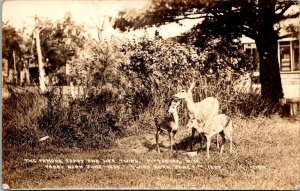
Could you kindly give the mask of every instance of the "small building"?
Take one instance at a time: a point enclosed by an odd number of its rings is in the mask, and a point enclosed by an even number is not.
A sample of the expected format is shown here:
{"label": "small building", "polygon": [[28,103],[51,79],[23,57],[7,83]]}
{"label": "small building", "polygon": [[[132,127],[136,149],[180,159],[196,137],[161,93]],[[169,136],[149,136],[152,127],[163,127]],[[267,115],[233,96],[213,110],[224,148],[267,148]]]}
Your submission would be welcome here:
{"label": "small building", "polygon": [[[290,106],[290,115],[297,115],[297,111],[299,107],[300,103],[300,63],[299,58],[300,52],[299,45],[300,39],[296,38],[286,38],[278,40],[278,59],[280,71],[281,80],[284,98],[280,101],[282,105],[287,104]],[[259,57],[254,40],[247,38],[243,37],[242,40],[244,51],[246,53],[253,56],[254,60],[259,66]],[[259,72],[254,72],[254,79],[253,83],[252,84],[256,85],[260,85],[258,80],[254,80],[259,79]]]}

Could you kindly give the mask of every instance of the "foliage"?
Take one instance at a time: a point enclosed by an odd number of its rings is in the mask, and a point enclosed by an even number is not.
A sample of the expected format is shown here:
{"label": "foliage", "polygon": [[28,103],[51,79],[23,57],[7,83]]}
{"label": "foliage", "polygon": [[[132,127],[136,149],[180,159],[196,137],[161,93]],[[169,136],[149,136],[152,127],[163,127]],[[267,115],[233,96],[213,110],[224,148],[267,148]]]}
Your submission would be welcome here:
{"label": "foliage", "polygon": [[[79,58],[82,48],[86,39],[85,34],[84,27],[75,23],[72,19],[71,13],[67,13],[62,21],[58,21],[55,23],[51,22],[50,20],[40,21],[39,25],[41,25],[42,29],[40,33],[41,49],[42,50],[43,62],[46,63],[47,67],[48,74],[50,74],[50,79],[54,76],[59,77],[55,74],[62,74],[61,70],[63,66],[65,66],[67,62],[74,58]],[[36,46],[33,46],[32,52],[36,63],[38,58],[37,55]]]}
{"label": "foliage", "polygon": [[137,29],[154,26],[159,26],[174,22],[180,23],[182,20],[189,19],[204,19],[203,21],[199,20],[199,24],[193,27],[189,34],[194,34],[193,37],[200,38],[200,35],[206,34],[216,37],[216,35],[231,35],[235,33],[236,37],[242,34],[254,39],[260,34],[257,33],[265,22],[271,22],[274,24],[290,18],[297,18],[299,14],[298,12],[287,13],[287,10],[294,5],[296,5],[296,2],[275,0],[269,1],[262,0],[258,1],[252,0],[245,0],[237,1],[233,0],[225,1],[214,1],[202,0],[197,2],[189,0],[180,0],[176,1],[172,0],[163,1],[159,0],[152,0],[148,7],[144,10],[136,10],[136,9],[120,11],[119,13],[119,17],[114,23],[114,28],[118,28],[122,31],[130,30],[132,28]]}
{"label": "foliage", "polygon": [[[4,24],[2,29],[2,57],[9,60],[9,63],[13,63],[13,51],[20,53],[21,51],[21,47],[24,40],[23,41],[22,37],[18,31],[12,26],[8,24]],[[5,23],[1,23],[3,24]]]}
{"label": "foliage", "polygon": [[[49,106],[44,109],[42,114],[39,119],[39,128],[44,131],[53,138],[52,145],[59,145],[63,144],[67,147],[76,147],[85,149],[106,148],[110,147],[115,139],[116,135],[121,135],[122,131],[116,123],[117,123],[115,114],[108,112],[103,112],[103,108],[100,106],[98,107],[96,106],[92,108],[85,104],[89,102],[82,102],[78,100],[70,102],[68,106],[58,105],[54,103],[61,103],[62,101],[60,95],[56,95],[52,94],[52,95],[48,95],[48,104],[55,104],[55,108],[48,105]],[[49,100],[50,96],[51,96],[51,100]]]}
{"label": "foliage", "polygon": [[[32,146],[32,147],[41,145],[38,139],[46,135],[50,136],[49,145],[63,145],[67,147],[77,147],[87,149],[111,147],[115,139],[121,136],[148,131],[153,132],[153,118],[165,115],[173,94],[189,86],[191,82],[195,80],[197,84],[193,92],[195,102],[210,96],[216,97],[221,102],[221,111],[230,115],[254,116],[266,112],[262,107],[256,95],[241,94],[242,90],[237,90],[235,86],[241,76],[252,70],[251,60],[247,59],[239,50],[239,42],[233,42],[236,46],[232,49],[222,46],[220,41],[213,41],[210,46],[203,50],[194,46],[178,43],[170,40],[166,41],[161,39],[151,40],[144,37],[139,39],[124,42],[116,40],[108,42],[97,43],[91,39],[85,42],[83,55],[75,57],[68,62],[70,66],[70,79],[81,91],[76,99],[69,99],[65,92],[64,87],[48,86],[49,92],[43,95],[35,95],[28,99],[29,95],[19,92],[15,92],[15,87],[9,91],[13,93],[15,102],[11,105],[5,101],[4,120],[4,144],[9,145]],[[184,103],[180,107],[181,123],[186,123],[188,118]],[[227,66],[230,60],[231,67]],[[248,103],[246,108],[244,102]],[[13,108],[18,108],[15,112]],[[28,115],[24,113],[28,110]]]}
{"label": "foliage", "polygon": [[[12,87],[9,90],[12,96],[4,101],[3,120],[3,145],[7,148],[15,147],[24,148],[38,148],[44,145],[48,145],[48,147],[65,145],[63,147],[75,147],[87,149],[100,148],[106,148],[111,146],[115,138],[122,136],[125,131],[119,126],[116,113],[103,110],[103,105],[94,105],[91,109],[90,102],[77,100],[70,102],[68,105],[63,98],[62,89],[53,88],[45,95],[39,95],[31,90],[26,91]],[[39,139],[47,135],[50,139],[44,141],[47,143],[40,142]]]}
{"label": "foliage", "polygon": [[[7,121],[13,117],[3,119],[8,123],[4,124],[5,134],[13,137],[23,135],[27,141],[15,143],[10,137],[5,144],[27,144],[31,140],[32,146],[38,144],[37,140],[44,135],[50,135],[52,144],[56,145],[61,144],[71,147],[92,148],[109,147],[117,136],[140,132],[142,130],[151,131],[153,123],[153,117],[165,115],[173,94],[183,88],[188,87],[191,81],[196,80],[198,84],[194,91],[195,101],[199,101],[209,96],[216,96],[222,104],[222,110],[234,114],[242,110],[236,105],[239,94],[233,91],[233,82],[242,74],[249,70],[237,60],[236,71],[226,66],[226,62],[216,58],[216,63],[212,66],[211,53],[218,57],[224,54],[219,52],[207,51],[201,52],[199,48],[173,42],[165,42],[161,40],[151,40],[143,38],[132,41],[111,41],[110,44],[104,43],[100,44],[87,40],[85,52],[88,59],[79,57],[71,60],[70,78],[74,85],[82,88],[82,94],[75,99],[68,100],[62,87],[48,86],[49,92],[44,95],[37,96],[33,102],[28,102],[23,106],[27,96],[23,98],[16,95],[24,95],[19,92],[14,93],[16,102],[22,104],[13,107],[20,108],[29,108],[29,117],[24,113],[26,109],[22,112],[16,111],[13,125]],[[180,111],[183,115],[182,121],[187,121],[187,114],[182,106]],[[4,110],[5,116],[14,113],[9,105],[10,110]],[[30,103],[36,103],[32,106],[26,104]],[[38,100],[44,101],[40,105]],[[224,83],[230,84],[224,87]],[[11,88],[10,92],[15,91]],[[26,139],[27,135],[31,137]],[[232,74],[231,78],[228,74]]]}
{"label": "foliage", "polygon": [[71,80],[76,85],[83,86],[84,90],[85,97],[89,97],[94,95],[98,95],[101,91],[106,86],[114,88],[115,93],[121,96],[123,93],[119,91],[121,87],[125,85],[126,81],[125,77],[122,75],[118,69],[118,63],[117,61],[118,57],[118,53],[113,49],[115,45],[110,45],[110,46],[106,43],[98,43],[92,40],[85,41],[85,48],[83,57],[74,58],[69,62],[70,66],[70,76]]}
{"label": "foliage", "polygon": [[[121,48],[126,58],[121,63],[121,68],[136,93],[143,91],[142,102],[135,101],[140,108],[133,109],[140,112],[147,107],[151,110],[153,115],[158,114],[161,109],[166,110],[171,99],[172,95],[184,88],[187,88],[192,81],[198,81],[202,92],[197,94],[197,100],[210,96],[214,96],[224,101],[224,96],[230,96],[231,92],[224,92],[217,88],[227,87],[223,84],[229,84],[233,88],[235,81],[241,76],[254,69],[251,61],[241,52],[239,48],[235,48],[234,51],[228,51],[227,47],[221,46],[221,42],[212,42],[211,45],[204,50],[196,47],[177,43],[172,41],[154,40],[150,40],[146,38],[143,38],[125,42]],[[214,84],[213,89],[208,88]],[[237,41],[236,46],[239,47]],[[228,62],[231,62],[230,67]]]}
{"label": "foliage", "polygon": [[166,1],[156,0],[152,0],[149,6],[143,11],[121,11],[118,18],[114,24],[114,28],[118,28],[122,31],[128,30],[132,28],[137,29],[145,27],[158,26],[173,22],[179,22],[186,19],[198,19],[199,23],[192,28],[189,32],[183,36],[189,37],[191,41],[198,46],[205,47],[206,45],[205,41],[209,41],[212,39],[219,39],[225,42],[240,37],[242,34],[255,40],[260,57],[260,64],[261,62],[260,72],[261,90],[262,98],[269,102],[278,103],[278,101],[283,95],[278,66],[277,51],[277,40],[283,36],[279,37],[280,26],[276,30],[273,25],[290,18],[297,18],[300,12],[286,12],[296,3],[292,1],[286,1],[274,0],[270,1],[262,0],[246,0],[238,1],[234,0],[226,1],[210,1],[204,0],[200,1],[182,0],[176,1],[170,0]]}

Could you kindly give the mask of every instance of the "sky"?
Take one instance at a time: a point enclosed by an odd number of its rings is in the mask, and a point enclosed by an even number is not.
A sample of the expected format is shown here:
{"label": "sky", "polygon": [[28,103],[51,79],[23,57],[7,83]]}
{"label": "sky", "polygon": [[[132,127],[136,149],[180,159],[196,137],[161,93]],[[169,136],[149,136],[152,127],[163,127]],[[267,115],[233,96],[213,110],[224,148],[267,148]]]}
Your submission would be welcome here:
{"label": "sky", "polygon": [[[109,24],[108,17],[118,17],[118,12],[127,8],[132,8],[143,9],[149,2],[146,0],[84,0],[39,0],[7,0],[2,3],[2,21],[7,22],[18,29],[22,29],[25,25],[26,28],[25,32],[29,34],[32,32],[34,21],[34,16],[36,15],[42,20],[47,18],[53,21],[61,20],[67,12],[70,12],[74,21],[78,24],[84,24],[87,30],[93,37],[97,39],[97,31],[96,26],[102,26],[104,20],[104,29],[103,34],[104,38],[110,38],[111,36],[121,38],[129,38],[135,36],[140,36],[144,35],[145,31],[136,31],[129,33],[121,33],[120,31],[112,29],[112,23]],[[191,20],[182,22],[183,26],[174,23],[158,28],[163,38],[166,38],[175,36],[190,29],[193,25],[197,23],[197,20],[189,21]],[[148,35],[151,39],[154,35],[154,32],[157,28],[151,28],[147,30]]]}
{"label": "sky", "polygon": [[[104,26],[103,37],[109,39],[110,37],[125,38],[131,38],[135,35],[137,37],[143,36],[146,32],[144,30],[127,33],[122,33],[118,30],[114,30],[111,23],[108,21],[108,17],[117,17],[119,11],[130,8],[143,9],[150,2],[147,0],[5,0],[2,3],[2,21],[7,22],[18,29],[23,29],[24,25],[26,28],[25,33],[31,34],[34,24],[34,16],[36,15],[42,20],[47,18],[53,21],[60,20],[64,17],[67,12],[70,12],[74,21],[78,24],[83,24],[88,32],[96,39],[98,39],[96,26],[102,26],[104,20]],[[185,20],[181,22],[183,26],[174,23],[159,27],[158,29],[162,37],[165,38],[176,36],[186,31],[200,20]],[[148,37],[153,38],[154,36],[154,31],[158,28],[147,29]],[[300,8],[296,6],[296,12]]]}

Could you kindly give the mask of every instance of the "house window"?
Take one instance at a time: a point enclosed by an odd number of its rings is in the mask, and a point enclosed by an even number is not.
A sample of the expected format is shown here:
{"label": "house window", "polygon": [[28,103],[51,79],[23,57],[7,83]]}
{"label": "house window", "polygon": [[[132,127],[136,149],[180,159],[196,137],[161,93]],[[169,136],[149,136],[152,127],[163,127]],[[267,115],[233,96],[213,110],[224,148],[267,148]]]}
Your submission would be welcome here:
{"label": "house window", "polygon": [[[299,39],[295,40],[291,40],[287,39],[284,41],[279,41],[278,46],[278,59],[280,68],[280,72],[287,72],[300,71],[300,56],[299,43]],[[253,64],[256,66],[256,70],[260,69],[259,68],[259,55],[256,47],[249,43],[244,45],[244,51],[247,55],[252,56],[253,60]]]}
{"label": "house window", "polygon": [[295,71],[299,71],[300,69],[299,54],[300,53],[299,50],[299,40],[297,40],[293,42],[293,56],[294,60],[293,65],[293,70]]}
{"label": "house window", "polygon": [[299,48],[294,48],[294,69],[295,71],[299,71],[300,69],[300,67],[299,64],[300,66],[299,61]]}
{"label": "house window", "polygon": [[254,69],[258,70],[259,66],[259,56],[258,52],[256,48],[246,48],[245,51],[246,54],[250,56],[252,56],[254,64],[253,62],[254,65],[255,63],[256,68]]}
{"label": "house window", "polygon": [[279,42],[279,56],[280,68],[282,72],[300,71],[299,62],[299,40],[295,40],[293,41],[287,41]]}
{"label": "house window", "polygon": [[247,48],[246,47],[245,52],[247,55],[251,55],[252,50],[250,49],[252,48]]}
{"label": "house window", "polygon": [[290,46],[288,45],[284,45],[280,46],[280,65],[281,71],[285,72],[286,71],[291,71],[291,63]]}

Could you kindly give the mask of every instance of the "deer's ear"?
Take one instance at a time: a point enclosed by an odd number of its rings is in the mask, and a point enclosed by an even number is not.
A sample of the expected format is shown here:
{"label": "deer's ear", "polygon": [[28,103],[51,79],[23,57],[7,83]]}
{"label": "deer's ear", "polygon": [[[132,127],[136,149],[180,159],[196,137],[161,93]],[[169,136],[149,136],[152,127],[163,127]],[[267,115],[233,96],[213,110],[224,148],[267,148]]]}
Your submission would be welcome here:
{"label": "deer's ear", "polygon": [[188,90],[189,93],[191,93],[194,88],[196,83],[194,82],[196,81],[193,81],[190,86]]}

